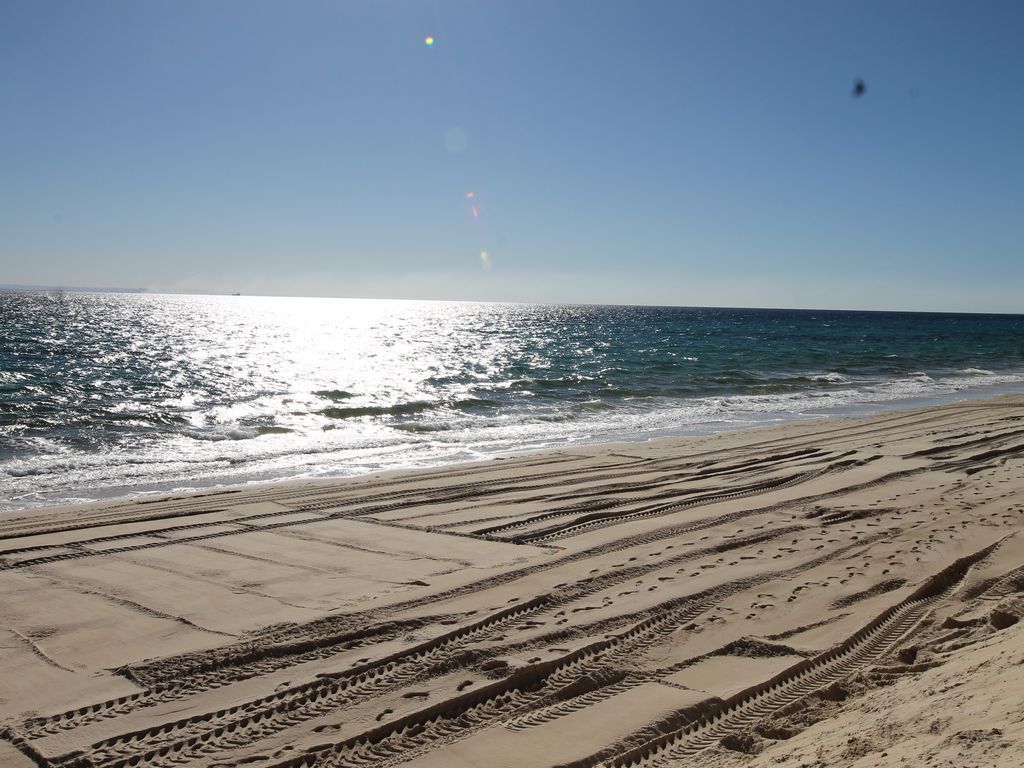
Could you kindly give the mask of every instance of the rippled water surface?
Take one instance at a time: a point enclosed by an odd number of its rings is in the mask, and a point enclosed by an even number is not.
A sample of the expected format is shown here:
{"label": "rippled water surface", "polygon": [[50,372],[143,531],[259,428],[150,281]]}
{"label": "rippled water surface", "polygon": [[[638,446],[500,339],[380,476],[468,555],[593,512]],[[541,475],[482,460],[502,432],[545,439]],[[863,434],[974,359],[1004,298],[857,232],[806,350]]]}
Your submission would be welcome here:
{"label": "rippled water surface", "polygon": [[917,398],[940,398],[1024,388],[1024,316],[1008,316],[577,306],[548,306],[293,298],[0,292],[0,510],[146,491],[191,488],[275,478],[357,474],[384,468],[434,465],[519,449],[577,442],[694,433],[809,415],[861,412]]}

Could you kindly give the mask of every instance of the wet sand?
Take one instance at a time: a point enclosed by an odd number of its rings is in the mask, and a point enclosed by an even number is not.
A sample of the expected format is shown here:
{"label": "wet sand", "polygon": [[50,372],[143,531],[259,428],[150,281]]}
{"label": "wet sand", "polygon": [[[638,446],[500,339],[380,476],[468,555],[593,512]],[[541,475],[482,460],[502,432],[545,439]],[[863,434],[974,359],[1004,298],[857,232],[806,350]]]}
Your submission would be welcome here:
{"label": "wet sand", "polygon": [[1018,621],[1024,606],[1024,395],[867,417],[808,422],[699,438],[585,447],[415,472],[396,472],[356,479],[276,484],[176,498],[134,500],[4,515],[0,528],[0,766],[140,766],[416,766],[811,766],[1016,766],[1024,764],[1024,637]]}

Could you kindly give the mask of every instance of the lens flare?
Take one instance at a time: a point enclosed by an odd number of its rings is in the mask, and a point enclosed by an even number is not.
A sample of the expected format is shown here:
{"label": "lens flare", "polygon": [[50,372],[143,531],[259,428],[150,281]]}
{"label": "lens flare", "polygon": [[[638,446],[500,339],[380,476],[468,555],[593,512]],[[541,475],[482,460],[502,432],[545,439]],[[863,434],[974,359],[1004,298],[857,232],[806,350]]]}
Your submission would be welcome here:
{"label": "lens flare", "polygon": [[481,266],[484,271],[490,271],[492,267],[492,259],[487,251],[481,251],[480,256]]}
{"label": "lens flare", "polygon": [[433,36],[429,36],[425,37],[424,42],[428,47],[430,47],[434,45],[435,39]]}

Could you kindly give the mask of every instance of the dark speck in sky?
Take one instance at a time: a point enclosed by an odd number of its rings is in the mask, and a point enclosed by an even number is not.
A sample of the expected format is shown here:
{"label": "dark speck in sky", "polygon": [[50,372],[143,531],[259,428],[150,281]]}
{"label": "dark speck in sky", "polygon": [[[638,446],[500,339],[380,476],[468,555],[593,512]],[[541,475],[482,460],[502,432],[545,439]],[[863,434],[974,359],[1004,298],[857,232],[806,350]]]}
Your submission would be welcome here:
{"label": "dark speck in sky", "polygon": [[863,80],[857,79],[854,83],[852,94],[856,99],[864,95],[866,91],[866,86]]}

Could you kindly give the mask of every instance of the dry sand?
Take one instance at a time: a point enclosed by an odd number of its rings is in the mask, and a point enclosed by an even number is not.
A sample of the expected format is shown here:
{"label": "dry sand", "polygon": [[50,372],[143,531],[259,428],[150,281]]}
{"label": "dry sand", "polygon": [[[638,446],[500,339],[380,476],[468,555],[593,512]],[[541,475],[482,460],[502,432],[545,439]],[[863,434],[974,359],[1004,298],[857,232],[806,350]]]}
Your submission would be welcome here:
{"label": "dry sand", "polygon": [[0,767],[85,766],[407,766],[411,768],[567,766],[1021,766],[1024,758],[1024,545],[1024,397],[1013,396],[851,420],[817,421],[696,439],[602,446],[342,481],[278,484],[185,497],[126,501],[0,517]]}

